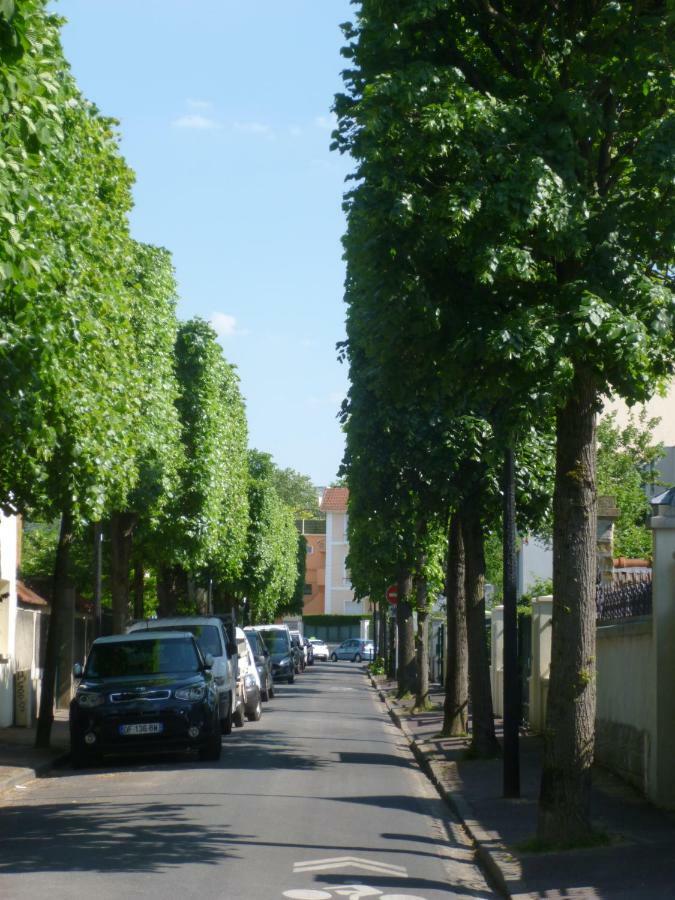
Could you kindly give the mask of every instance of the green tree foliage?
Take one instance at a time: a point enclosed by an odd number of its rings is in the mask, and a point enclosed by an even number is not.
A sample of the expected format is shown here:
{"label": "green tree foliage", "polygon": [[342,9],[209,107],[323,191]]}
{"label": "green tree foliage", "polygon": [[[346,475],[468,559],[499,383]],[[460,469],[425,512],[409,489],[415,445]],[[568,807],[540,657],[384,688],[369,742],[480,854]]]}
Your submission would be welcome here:
{"label": "green tree foliage", "polygon": [[275,489],[280,498],[294,513],[297,518],[313,519],[322,517],[319,508],[318,493],[309,476],[303,474],[291,468],[280,469],[275,465],[272,471],[272,478]]}
{"label": "green tree foliage", "polygon": [[179,488],[164,506],[161,532],[173,557],[163,554],[163,563],[172,563],[191,573],[207,568],[218,581],[233,581],[240,575],[245,552],[248,516],[247,424],[236,371],[224,358],[215,333],[209,324],[199,319],[193,319],[179,326],[176,344],[176,371],[179,387],[177,402],[183,448],[179,469]]}
{"label": "green tree foliage", "polygon": [[272,621],[278,612],[291,610],[297,601],[300,579],[304,588],[304,554],[301,564],[299,558],[299,537],[295,525],[293,510],[279,497],[275,487],[274,463],[269,455],[252,449],[249,453],[249,524],[244,571],[238,583],[238,595],[247,599],[249,617],[253,623]]}
{"label": "green tree foliage", "polygon": [[637,419],[633,416],[628,425],[622,428],[616,423],[616,413],[603,417],[598,428],[598,494],[613,496],[621,513],[615,524],[614,539],[614,552],[616,556],[651,559],[652,550],[652,536],[647,521],[651,511],[645,490],[646,486],[656,481],[655,469],[656,464],[663,454],[663,446],[653,442],[653,432],[659,419],[648,419],[644,413]]}
{"label": "green tree foliage", "polygon": [[[589,829],[587,793],[593,742],[593,681],[572,671],[575,658],[592,667],[594,655],[594,579],[579,574],[593,571],[595,502],[595,417],[602,393],[617,393],[631,400],[647,396],[672,367],[673,335],[672,254],[674,223],[672,197],[673,120],[668,114],[671,92],[666,2],[575,4],[562,12],[551,4],[477,3],[467,0],[416,0],[395,4],[362,0],[355,25],[347,27],[347,92],[335,103],[340,121],[336,144],[358,159],[356,186],[348,197],[349,233],[346,242],[351,325],[361,335],[362,373],[381,403],[418,394],[424,406],[426,394],[470,399],[455,412],[482,416],[508,443],[526,427],[538,427],[541,408],[557,409],[557,480],[554,495],[554,535],[556,616],[549,714],[554,742],[548,741],[539,834],[553,842],[585,837]],[[383,370],[389,394],[378,391]],[[570,683],[580,687],[571,704]]]}

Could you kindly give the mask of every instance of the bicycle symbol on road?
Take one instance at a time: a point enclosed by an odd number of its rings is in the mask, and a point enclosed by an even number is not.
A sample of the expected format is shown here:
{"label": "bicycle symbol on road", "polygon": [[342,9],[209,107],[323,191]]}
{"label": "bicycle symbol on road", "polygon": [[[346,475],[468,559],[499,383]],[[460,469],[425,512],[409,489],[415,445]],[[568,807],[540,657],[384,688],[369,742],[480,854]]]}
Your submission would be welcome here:
{"label": "bicycle symbol on road", "polygon": [[424,900],[426,899],[415,895],[403,894],[388,894],[376,888],[362,884],[349,884],[351,885],[332,886],[326,889],[303,889],[291,890],[284,892],[283,897],[289,900],[333,900],[337,897],[343,897],[349,900],[362,900],[362,898],[378,898],[378,900]]}

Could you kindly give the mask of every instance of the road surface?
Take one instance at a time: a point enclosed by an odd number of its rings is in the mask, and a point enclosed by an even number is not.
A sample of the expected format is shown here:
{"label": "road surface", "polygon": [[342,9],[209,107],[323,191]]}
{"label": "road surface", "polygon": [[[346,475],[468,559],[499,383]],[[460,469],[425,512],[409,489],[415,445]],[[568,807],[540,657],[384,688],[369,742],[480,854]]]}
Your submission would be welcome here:
{"label": "road surface", "polygon": [[224,739],[220,763],[202,763],[184,756],[107,762],[102,767],[78,772],[67,768],[0,797],[0,896],[5,900],[72,900],[128,900],[132,898],[194,900],[318,900],[376,898],[380,900],[439,900],[495,897],[482,877],[464,834],[417,766],[400,733],[387,718],[360,665],[345,662],[315,664],[289,686],[280,684],[258,723],[249,723]]}

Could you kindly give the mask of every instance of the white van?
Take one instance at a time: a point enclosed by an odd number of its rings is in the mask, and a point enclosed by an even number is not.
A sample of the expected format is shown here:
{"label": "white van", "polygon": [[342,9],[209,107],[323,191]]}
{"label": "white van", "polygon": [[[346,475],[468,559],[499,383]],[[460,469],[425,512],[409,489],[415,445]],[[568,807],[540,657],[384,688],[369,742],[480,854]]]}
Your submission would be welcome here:
{"label": "white van", "polygon": [[245,714],[250,721],[259,721],[262,712],[261,693],[261,683],[254,655],[243,629],[237,626],[235,631],[237,644],[239,668],[239,675],[243,683],[243,690]]}
{"label": "white van", "polygon": [[[218,617],[196,616],[178,616],[146,620],[132,624],[127,629],[128,633],[146,630],[178,631],[191,632],[195,637],[203,654],[209,653],[213,657],[214,663],[212,670],[214,681],[219,693],[219,703],[222,733],[231,734],[233,722],[237,727],[243,726],[247,715],[245,685],[245,674],[241,672],[240,654],[228,651],[228,637],[222,621]],[[237,633],[237,651],[239,648],[239,637]]]}

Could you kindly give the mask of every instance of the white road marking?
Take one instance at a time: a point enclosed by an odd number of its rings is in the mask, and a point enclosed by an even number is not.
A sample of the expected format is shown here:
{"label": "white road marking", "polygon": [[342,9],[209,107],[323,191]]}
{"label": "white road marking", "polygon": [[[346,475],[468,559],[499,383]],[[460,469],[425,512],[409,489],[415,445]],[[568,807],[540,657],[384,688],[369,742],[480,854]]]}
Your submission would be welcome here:
{"label": "white road marking", "polygon": [[338,857],[307,861],[294,863],[293,869],[294,873],[336,870],[348,867],[359,868],[367,871],[407,878],[407,868],[377,861],[349,856]]}

